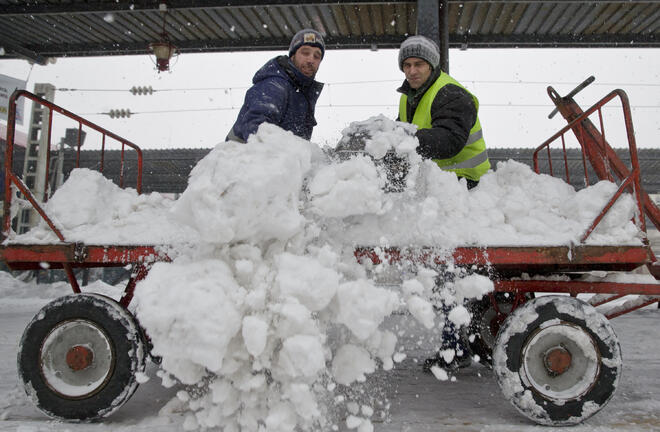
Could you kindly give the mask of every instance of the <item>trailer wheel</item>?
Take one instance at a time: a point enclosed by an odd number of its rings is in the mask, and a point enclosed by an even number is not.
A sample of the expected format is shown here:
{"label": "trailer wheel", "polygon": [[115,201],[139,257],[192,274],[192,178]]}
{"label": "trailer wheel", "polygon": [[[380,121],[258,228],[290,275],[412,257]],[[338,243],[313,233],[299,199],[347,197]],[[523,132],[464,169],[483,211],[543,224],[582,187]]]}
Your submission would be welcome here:
{"label": "trailer wheel", "polygon": [[615,391],[621,372],[621,352],[617,338],[608,320],[591,306],[575,298],[564,296],[543,296],[530,301],[515,310],[503,324],[497,338],[493,355],[493,368],[503,394],[524,415],[539,424],[561,426],[578,424],[593,415],[606,405]]}
{"label": "trailer wheel", "polygon": [[131,314],[112,299],[98,294],[72,294],[58,299],[43,307],[28,325],[21,339],[18,356],[18,370],[26,391],[40,410],[52,417],[68,420],[93,420],[108,416],[117,410],[132,396],[138,385],[135,374],[144,370],[145,362],[145,351],[139,328]]}
{"label": "trailer wheel", "polygon": [[[484,296],[481,300],[470,302],[469,309],[472,317],[469,324],[466,329],[466,339],[471,352],[479,357],[479,362],[486,367],[492,367],[492,356],[496,338],[500,328],[505,320],[512,311],[515,300],[515,294],[500,293],[493,294],[496,305],[495,307],[492,300],[491,295]],[[533,298],[533,293],[527,293],[523,302]]]}

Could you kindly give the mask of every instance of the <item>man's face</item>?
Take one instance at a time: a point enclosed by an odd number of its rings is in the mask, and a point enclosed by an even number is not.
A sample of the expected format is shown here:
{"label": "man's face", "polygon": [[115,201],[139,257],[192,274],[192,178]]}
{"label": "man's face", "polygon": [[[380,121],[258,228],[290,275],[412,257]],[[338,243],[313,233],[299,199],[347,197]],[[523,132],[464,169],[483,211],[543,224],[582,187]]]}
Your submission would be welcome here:
{"label": "man's face", "polygon": [[291,59],[296,68],[307,77],[314,78],[320,65],[322,58],[322,53],[320,48],[306,45],[303,45],[296,51]]}
{"label": "man's face", "polygon": [[403,65],[403,71],[411,88],[416,89],[420,88],[428,79],[431,75],[432,69],[429,63],[422,59],[415,57],[411,57],[404,60]]}

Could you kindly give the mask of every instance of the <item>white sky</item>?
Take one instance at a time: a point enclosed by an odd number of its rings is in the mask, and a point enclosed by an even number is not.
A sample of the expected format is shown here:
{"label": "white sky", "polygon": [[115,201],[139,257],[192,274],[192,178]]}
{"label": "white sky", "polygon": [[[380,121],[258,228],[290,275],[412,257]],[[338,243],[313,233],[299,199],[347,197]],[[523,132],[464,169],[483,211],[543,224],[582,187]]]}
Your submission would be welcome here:
{"label": "white sky", "polygon": [[[32,91],[36,82],[49,82],[57,87],[55,102],[67,109],[81,115],[144,148],[209,148],[222,141],[235,119],[253,75],[269,59],[284,52],[184,54],[174,61],[171,72],[157,73],[148,55],[60,59],[54,64],[32,67],[22,60],[0,60],[0,73],[23,80],[29,77],[27,88]],[[546,91],[547,85],[553,85],[562,96],[592,74],[597,80],[575,98],[585,109],[615,88],[623,88],[631,99],[638,148],[659,148],[660,142],[660,49],[615,49],[486,49],[450,50],[450,73],[476,95],[481,103],[480,116],[488,147],[535,147],[566,124],[560,116],[548,121],[547,116],[553,108]],[[341,135],[341,130],[351,122],[382,114],[395,119],[398,102],[397,88],[404,78],[397,65],[397,50],[328,50],[316,79],[326,83],[316,110],[318,124],[311,141],[334,146]],[[113,119],[101,114],[112,109],[130,109],[134,114],[128,119]],[[150,96],[133,96],[128,90],[134,86],[150,86],[159,91]],[[55,120],[53,143],[58,142],[66,126]],[[624,147],[626,143],[617,144],[614,133],[610,142],[615,147]],[[95,139],[89,134],[86,145],[91,148]],[[62,91],[66,88],[105,91]],[[605,110],[618,115],[619,110]]]}

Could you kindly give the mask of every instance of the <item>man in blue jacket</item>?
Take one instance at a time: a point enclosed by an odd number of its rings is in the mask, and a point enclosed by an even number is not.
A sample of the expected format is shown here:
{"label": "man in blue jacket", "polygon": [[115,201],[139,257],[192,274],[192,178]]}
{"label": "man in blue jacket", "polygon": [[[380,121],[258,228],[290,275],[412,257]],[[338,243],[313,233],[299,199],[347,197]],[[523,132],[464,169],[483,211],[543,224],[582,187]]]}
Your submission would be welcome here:
{"label": "man in blue jacket", "polygon": [[252,87],[247,91],[244,102],[237,119],[226,139],[242,142],[246,142],[249,135],[254,134],[261,123],[267,122],[274,124],[307,140],[311,138],[313,128],[317,123],[314,116],[316,102],[324,85],[314,79],[324,55],[325,47],[322,35],[313,29],[303,29],[294,35],[291,41],[288,56],[279,56],[270,60],[254,75]]}

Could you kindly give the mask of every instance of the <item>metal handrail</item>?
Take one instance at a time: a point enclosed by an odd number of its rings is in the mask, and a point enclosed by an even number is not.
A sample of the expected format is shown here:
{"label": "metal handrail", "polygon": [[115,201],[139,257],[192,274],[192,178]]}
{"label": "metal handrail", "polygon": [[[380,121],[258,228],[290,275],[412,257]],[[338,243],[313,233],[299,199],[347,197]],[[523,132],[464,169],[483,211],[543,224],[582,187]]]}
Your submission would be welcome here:
{"label": "metal handrail", "polygon": [[[613,168],[621,183],[617,191],[607,203],[582,236],[581,242],[585,241],[615,202],[620,198],[626,189],[631,190],[636,199],[638,209],[640,230],[646,232],[646,224],[644,216],[644,209],[656,226],[660,223],[660,211],[652,202],[648,203],[648,197],[641,187],[640,174],[640,169],[629,101],[625,91],[618,89],[614,90],[591,107],[586,112],[581,112],[573,100],[569,98],[561,98],[552,87],[548,87],[548,93],[560,110],[565,107],[574,108],[570,113],[573,118],[568,124],[536,148],[533,154],[533,164],[535,172],[539,173],[539,153],[545,149],[547,153],[550,175],[554,175],[553,171],[550,145],[561,138],[567,181],[570,182],[564,135],[569,131],[573,131],[580,145],[582,153],[582,160],[585,177],[585,185],[589,185],[587,166],[587,157],[599,179],[604,180],[614,181],[612,174]],[[628,170],[618,156],[605,139],[605,132],[602,113],[602,107],[617,97],[621,100],[632,170]],[[595,128],[588,118],[595,112],[598,112],[600,130],[595,129],[598,133],[597,138],[588,136],[585,130],[589,125]]]}
{"label": "metal handrail", "polygon": [[75,168],[80,166],[81,133],[83,125],[98,132],[102,135],[101,161],[99,171],[103,173],[106,140],[107,136],[121,143],[121,157],[119,186],[124,188],[124,152],[126,147],[133,149],[137,155],[137,175],[136,186],[137,194],[141,193],[143,161],[142,150],[135,144],[51,102],[25,90],[15,90],[9,100],[7,128],[7,141],[4,164],[5,174],[5,186],[4,197],[2,241],[11,233],[11,202],[13,198],[12,187],[16,186],[55,233],[62,242],[65,238],[39,204],[38,199],[29,190],[25,184],[13,171],[13,162],[17,101],[21,96],[34,102],[49,108],[47,145],[49,150],[47,154],[46,173],[44,180],[44,193],[41,202],[46,202],[48,198],[48,190],[52,121],[53,123],[53,112],[57,112],[77,122],[79,132]]}

